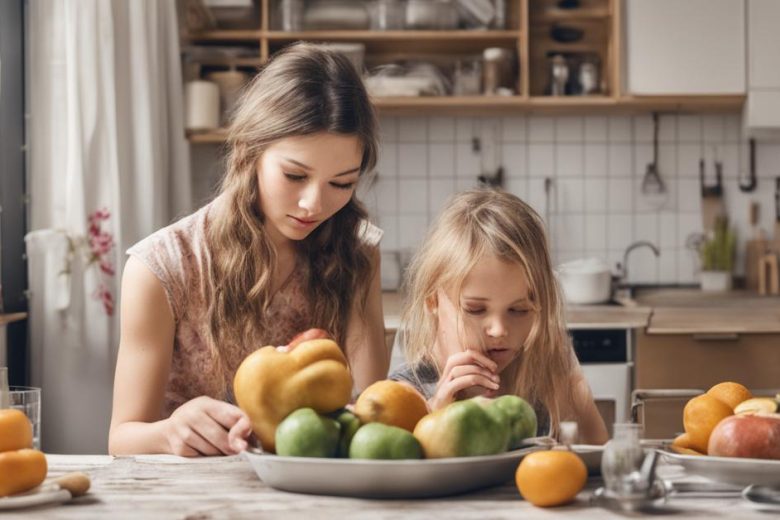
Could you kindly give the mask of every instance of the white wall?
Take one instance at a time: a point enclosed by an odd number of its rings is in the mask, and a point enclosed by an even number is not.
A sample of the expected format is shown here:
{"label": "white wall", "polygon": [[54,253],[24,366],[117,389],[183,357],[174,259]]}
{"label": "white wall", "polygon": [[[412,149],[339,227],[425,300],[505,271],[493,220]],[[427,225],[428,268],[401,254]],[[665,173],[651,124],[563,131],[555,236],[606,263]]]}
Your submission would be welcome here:
{"label": "white wall", "polygon": [[[740,114],[694,115],[661,115],[659,169],[669,193],[665,200],[644,197],[639,188],[647,165],[652,159],[652,122],[650,114],[634,116],[592,116],[584,117],[516,116],[500,118],[474,117],[383,117],[379,175],[375,186],[363,197],[378,224],[385,230],[382,252],[414,249],[421,241],[425,228],[450,194],[475,185],[478,174],[502,164],[507,172],[505,187],[530,203],[541,215],[545,215],[544,179],[549,176],[554,182],[547,222],[556,263],[586,255],[604,257],[614,266],[630,243],[644,238],[660,246],[662,256],[657,260],[647,248],[634,251],[629,261],[630,281],[640,283],[695,284],[695,256],[684,247],[686,236],[701,229],[698,158],[705,157],[709,183],[714,181],[714,154],[723,162],[725,198],[730,217],[739,235],[738,272],[742,272],[744,241],[749,235],[748,210],[751,200],[761,203],[761,226],[771,233],[774,227],[774,176],[780,176],[780,141],[759,141],[757,148],[758,187],[751,193],[742,193],[737,186],[737,174],[747,172],[747,144],[742,135]],[[214,158],[219,147],[194,147],[195,187],[198,200],[206,199],[220,169]],[[481,153],[473,152],[472,139],[481,139]],[[393,269],[390,261],[384,261],[384,268]]]}

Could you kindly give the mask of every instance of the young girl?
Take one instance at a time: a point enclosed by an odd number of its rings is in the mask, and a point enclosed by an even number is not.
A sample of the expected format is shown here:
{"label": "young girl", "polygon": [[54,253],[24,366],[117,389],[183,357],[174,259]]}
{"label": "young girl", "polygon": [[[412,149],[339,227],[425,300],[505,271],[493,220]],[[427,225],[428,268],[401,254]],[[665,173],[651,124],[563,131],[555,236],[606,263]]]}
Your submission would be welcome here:
{"label": "young girl", "polygon": [[366,212],[354,197],[359,178],[375,166],[377,150],[376,118],[360,78],[345,56],[300,43],[277,55],[255,78],[235,111],[228,139],[229,152],[225,176],[218,197],[199,211],[133,245],[122,278],[121,337],[116,370],[109,447],[111,454],[170,453],[187,456],[229,454],[242,450],[252,429],[244,412],[229,402],[233,373],[245,356],[263,345],[286,345],[295,334],[314,326],[328,330],[343,348],[351,366],[357,391],[386,376],[390,359],[384,344],[377,244],[382,232],[366,221]]}
{"label": "young girl", "polygon": [[566,332],[560,294],[552,268],[542,221],[532,208],[510,193],[492,190],[474,190],[458,194],[439,216],[428,233],[425,243],[411,262],[406,281],[407,300],[402,315],[407,365],[391,375],[391,379],[408,381],[425,395],[431,409],[436,410],[456,400],[479,395],[491,397],[503,394],[516,394],[528,400],[538,412],[539,434],[557,435],[560,421],[571,419],[578,421],[581,442],[602,444],[607,440],[606,428],[596,408]]}

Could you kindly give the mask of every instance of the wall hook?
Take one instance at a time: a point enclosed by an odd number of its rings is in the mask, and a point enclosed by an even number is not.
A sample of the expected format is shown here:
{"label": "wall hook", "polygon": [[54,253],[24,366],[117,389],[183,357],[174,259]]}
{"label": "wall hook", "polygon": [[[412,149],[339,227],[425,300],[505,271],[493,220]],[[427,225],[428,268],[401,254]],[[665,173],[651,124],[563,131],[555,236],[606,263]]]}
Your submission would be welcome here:
{"label": "wall hook", "polygon": [[751,138],[749,141],[749,169],[747,182],[743,182],[742,178],[738,178],[739,187],[742,192],[752,192],[756,187],[757,183],[755,159],[755,150],[756,146],[755,139]]}
{"label": "wall hook", "polygon": [[494,174],[490,175],[482,174],[478,176],[478,181],[480,185],[485,186],[496,188],[503,188],[504,180],[504,168],[501,166],[499,166]]}

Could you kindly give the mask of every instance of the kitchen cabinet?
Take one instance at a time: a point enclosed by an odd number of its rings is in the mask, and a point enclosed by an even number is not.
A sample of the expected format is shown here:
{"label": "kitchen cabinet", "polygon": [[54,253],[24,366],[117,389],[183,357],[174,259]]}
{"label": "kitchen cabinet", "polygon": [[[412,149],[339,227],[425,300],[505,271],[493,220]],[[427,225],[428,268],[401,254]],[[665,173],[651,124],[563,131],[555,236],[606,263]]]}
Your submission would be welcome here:
{"label": "kitchen cabinet", "polygon": [[745,126],[750,130],[758,131],[770,129],[780,130],[780,52],[780,34],[777,30],[777,25],[780,20],[780,3],[776,0],[747,0],[747,25],[748,97],[745,106]]}
{"label": "kitchen cabinet", "polygon": [[[513,112],[556,113],[621,111],[734,110],[742,108],[744,87],[734,95],[712,96],[636,96],[625,93],[621,87],[623,33],[621,7],[624,0],[580,0],[578,9],[560,9],[557,0],[505,0],[505,23],[503,28],[438,30],[428,29],[387,30],[343,29],[282,31],[277,23],[280,0],[259,0],[260,19],[256,29],[222,29],[187,33],[182,35],[184,43],[207,47],[215,45],[249,49],[255,56],[231,59],[222,64],[250,68],[260,66],[276,51],[298,40],[338,43],[359,43],[365,46],[364,62],[368,68],[403,60],[424,60],[443,64],[451,70],[458,58],[480,56],[487,47],[499,47],[511,55],[510,82],[514,95],[471,95],[374,97],[375,104],[381,112],[396,114],[442,113],[467,115],[502,114]],[[568,63],[567,93],[580,92],[583,82],[591,84],[593,91],[587,95],[550,95],[552,83],[552,60],[555,55],[562,55]],[[222,142],[225,133],[215,132],[191,134],[192,143]],[[721,72],[726,75],[737,74],[729,61]],[[586,61],[595,65],[595,75],[592,66],[585,75],[580,64]],[[735,34],[724,40],[737,39]],[[736,51],[729,48],[728,57]],[[211,68],[219,63],[207,63]]]}
{"label": "kitchen cabinet", "polygon": [[[705,391],[715,384],[725,381],[737,381],[758,394],[772,395],[780,385],[777,369],[780,364],[780,312],[771,308],[682,308],[669,307],[655,309],[646,330],[637,332],[636,347],[636,389],[699,389]],[[683,430],[682,411],[688,398],[647,400],[644,412],[645,438],[668,438]]]}
{"label": "kitchen cabinet", "polygon": [[745,32],[745,0],[626,0],[627,92],[636,95],[711,95],[742,94],[746,93]]}

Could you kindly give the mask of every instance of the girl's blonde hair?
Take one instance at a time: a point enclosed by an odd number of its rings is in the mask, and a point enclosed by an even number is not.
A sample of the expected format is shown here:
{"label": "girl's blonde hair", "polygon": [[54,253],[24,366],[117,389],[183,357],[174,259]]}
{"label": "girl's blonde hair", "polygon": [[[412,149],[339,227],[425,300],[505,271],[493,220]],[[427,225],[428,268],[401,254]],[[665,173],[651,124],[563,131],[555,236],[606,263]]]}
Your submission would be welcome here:
{"label": "girl's blonde hair", "polygon": [[[217,205],[206,234],[211,253],[207,318],[208,344],[216,366],[213,392],[226,396],[229,378],[239,363],[246,344],[265,345],[264,331],[268,324],[265,317],[272,298],[271,289],[272,275],[277,267],[277,253],[264,226],[264,216],[258,204],[259,194],[257,175],[258,160],[269,145],[280,139],[323,132],[357,136],[362,146],[361,174],[372,172],[377,160],[377,125],[375,113],[359,74],[344,55],[309,44],[295,44],[280,52],[262,69],[245,91],[233,115],[227,142],[228,149],[227,166],[220,192],[221,204]],[[358,239],[359,227],[368,214],[354,196],[347,205],[296,245],[309,273],[307,299],[311,306],[311,326],[326,329],[343,345],[352,301],[364,307],[372,268],[369,249]]]}
{"label": "girl's blonde hair", "polygon": [[535,320],[519,356],[501,373],[502,387],[534,403],[541,403],[549,410],[551,430],[555,434],[563,414],[569,413],[573,395],[569,380],[576,363],[565,325],[560,292],[552,267],[542,220],[532,208],[517,197],[507,192],[489,189],[475,189],[455,195],[430,228],[423,245],[410,264],[405,281],[406,303],[402,311],[404,327],[405,354],[410,365],[426,364],[436,367],[440,374],[443,367],[437,366],[433,351],[437,329],[437,317],[428,309],[428,303],[436,299],[439,288],[458,297],[453,302],[459,308],[459,295],[468,273],[487,255],[495,255],[506,261],[520,264],[527,278]]}

